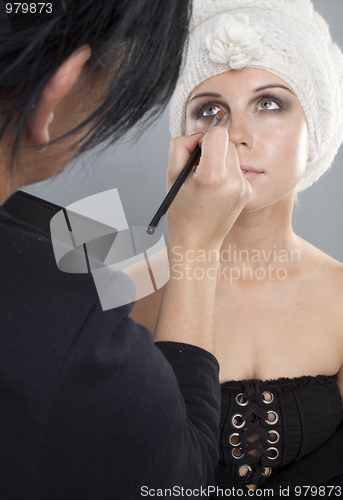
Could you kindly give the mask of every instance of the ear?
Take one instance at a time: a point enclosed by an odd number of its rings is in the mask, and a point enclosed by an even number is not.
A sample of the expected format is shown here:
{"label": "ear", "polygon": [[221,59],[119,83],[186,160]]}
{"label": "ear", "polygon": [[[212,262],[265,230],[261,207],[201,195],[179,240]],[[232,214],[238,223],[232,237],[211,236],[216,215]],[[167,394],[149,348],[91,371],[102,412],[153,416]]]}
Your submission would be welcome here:
{"label": "ear", "polygon": [[47,148],[41,145],[50,140],[48,127],[54,118],[54,111],[56,107],[63,98],[71,89],[78,79],[84,65],[91,56],[91,48],[87,43],[75,51],[63,62],[51,78],[44,90],[39,101],[35,106],[30,115],[28,120],[28,124],[31,144],[38,150],[44,150]]}

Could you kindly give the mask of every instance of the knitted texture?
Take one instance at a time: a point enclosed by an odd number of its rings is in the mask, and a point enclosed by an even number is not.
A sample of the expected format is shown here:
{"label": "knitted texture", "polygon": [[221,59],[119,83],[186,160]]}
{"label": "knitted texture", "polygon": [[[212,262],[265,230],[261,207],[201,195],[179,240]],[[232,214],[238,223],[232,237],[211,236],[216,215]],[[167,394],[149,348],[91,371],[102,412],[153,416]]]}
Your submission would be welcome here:
{"label": "knitted texture", "polygon": [[311,0],[194,0],[190,31],[189,43],[185,50],[182,71],[171,101],[170,114],[170,129],[173,137],[184,134],[186,104],[192,90],[208,78],[230,70],[246,67],[265,70],[283,79],[295,92],[305,112],[309,133],[309,160],[303,177],[298,186],[299,191],[305,189],[318,179],[330,166],[343,140],[343,54],[337,45],[332,42],[328,26],[323,18],[314,10]]}

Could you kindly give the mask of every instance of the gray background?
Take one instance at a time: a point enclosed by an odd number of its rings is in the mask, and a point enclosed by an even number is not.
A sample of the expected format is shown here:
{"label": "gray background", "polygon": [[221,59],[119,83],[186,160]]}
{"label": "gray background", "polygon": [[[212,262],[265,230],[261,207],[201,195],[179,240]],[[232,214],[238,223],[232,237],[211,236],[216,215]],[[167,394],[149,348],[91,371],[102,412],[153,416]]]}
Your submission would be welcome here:
{"label": "gray background", "polygon": [[[126,214],[129,225],[147,225],[151,219],[165,195],[166,189],[166,172],[170,139],[168,117],[168,109],[160,119],[142,135],[138,141],[134,140],[134,131],[117,145],[111,147],[100,155],[100,147],[74,161],[67,170],[54,179],[26,187],[26,191],[63,206],[108,189],[117,188]],[[294,230],[299,235],[339,261],[343,261],[343,239],[342,228],[343,198],[341,193],[343,185],[343,147],[341,147],[333,166],[319,181],[299,195],[299,205],[294,212]],[[343,48],[343,0],[313,0],[314,6],[329,23],[333,39]],[[163,232],[167,235],[167,223],[166,217],[162,223]]]}

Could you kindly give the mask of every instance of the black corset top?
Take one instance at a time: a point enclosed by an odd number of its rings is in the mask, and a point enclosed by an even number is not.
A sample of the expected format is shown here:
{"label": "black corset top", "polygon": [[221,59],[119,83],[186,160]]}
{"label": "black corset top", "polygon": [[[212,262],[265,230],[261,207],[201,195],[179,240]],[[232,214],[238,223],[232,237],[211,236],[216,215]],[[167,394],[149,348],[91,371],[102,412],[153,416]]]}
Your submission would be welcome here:
{"label": "black corset top", "polygon": [[229,485],[229,477],[233,475],[245,484],[263,484],[275,469],[297,460],[321,446],[335,431],[343,419],[342,399],[337,383],[337,375],[329,376],[319,375],[315,377],[307,376],[296,378],[283,378],[265,381],[257,380],[233,381],[222,383],[221,390],[220,458],[216,473],[216,482],[222,486],[226,476]]}

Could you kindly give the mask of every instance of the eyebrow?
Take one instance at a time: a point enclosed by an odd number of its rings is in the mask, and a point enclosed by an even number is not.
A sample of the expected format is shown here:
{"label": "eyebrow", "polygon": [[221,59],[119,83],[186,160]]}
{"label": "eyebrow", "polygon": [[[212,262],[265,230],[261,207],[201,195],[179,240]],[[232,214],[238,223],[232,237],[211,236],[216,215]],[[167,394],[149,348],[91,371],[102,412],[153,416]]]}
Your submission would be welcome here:
{"label": "eyebrow", "polygon": [[290,88],[281,84],[268,84],[268,85],[257,87],[259,88],[254,89],[255,94],[256,93],[267,89],[274,88],[281,88],[286,90],[295,95],[294,91]]}
{"label": "eyebrow", "polygon": [[[255,89],[254,88],[254,93],[258,93],[258,92],[272,88],[281,88],[286,90],[295,95],[294,91],[288,87],[281,84],[266,84],[268,85],[261,86]],[[222,96],[221,94],[209,92],[205,92],[198,94],[194,95],[191,99],[189,99],[188,103],[192,101],[194,99],[202,97],[206,97],[221,98]]]}
{"label": "eyebrow", "polygon": [[188,102],[192,101],[194,99],[202,97],[211,97],[220,98],[222,97],[221,94],[208,92],[204,92],[206,93],[202,93],[194,95]]}

